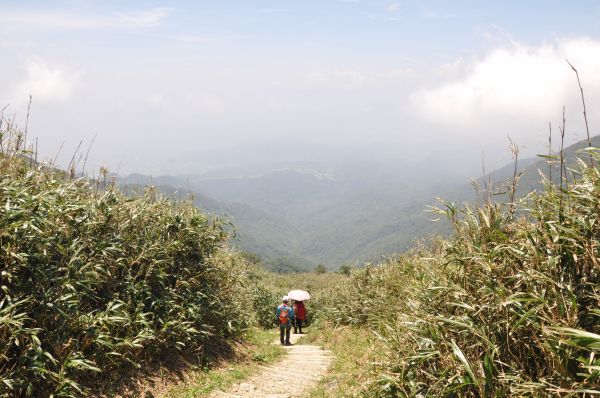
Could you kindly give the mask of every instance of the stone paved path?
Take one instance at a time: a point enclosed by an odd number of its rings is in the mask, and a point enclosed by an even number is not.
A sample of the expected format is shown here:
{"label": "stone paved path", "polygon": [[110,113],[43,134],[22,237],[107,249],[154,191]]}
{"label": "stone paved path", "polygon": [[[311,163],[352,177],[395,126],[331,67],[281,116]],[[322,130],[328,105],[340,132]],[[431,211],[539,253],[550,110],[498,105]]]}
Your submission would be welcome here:
{"label": "stone paved path", "polygon": [[[234,386],[226,391],[219,391],[211,393],[210,398],[283,398],[298,397],[312,388],[326,373],[332,361],[332,353],[318,346],[297,344],[301,335],[291,334],[292,346],[284,347],[287,352],[282,361],[268,366],[261,366],[261,371],[247,380]],[[276,344],[280,344],[277,339]]]}

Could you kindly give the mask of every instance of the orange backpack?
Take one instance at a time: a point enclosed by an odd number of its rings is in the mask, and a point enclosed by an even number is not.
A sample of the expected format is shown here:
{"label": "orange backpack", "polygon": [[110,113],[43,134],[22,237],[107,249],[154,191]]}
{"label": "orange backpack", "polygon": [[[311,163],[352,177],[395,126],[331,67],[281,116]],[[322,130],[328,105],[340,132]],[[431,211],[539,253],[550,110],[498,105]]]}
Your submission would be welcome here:
{"label": "orange backpack", "polygon": [[290,308],[286,305],[282,307],[281,307],[280,311],[279,316],[280,325],[286,325],[288,324],[290,319],[289,314],[289,312]]}

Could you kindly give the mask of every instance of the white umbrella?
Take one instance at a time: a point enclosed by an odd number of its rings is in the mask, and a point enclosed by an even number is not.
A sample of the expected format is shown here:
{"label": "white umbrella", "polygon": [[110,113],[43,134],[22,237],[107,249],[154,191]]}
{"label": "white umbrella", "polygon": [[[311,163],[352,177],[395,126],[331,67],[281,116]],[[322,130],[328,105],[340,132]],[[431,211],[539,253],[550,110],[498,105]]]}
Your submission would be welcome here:
{"label": "white umbrella", "polygon": [[310,300],[310,295],[307,291],[301,290],[292,290],[286,295],[291,299],[292,299],[296,301],[301,301]]}

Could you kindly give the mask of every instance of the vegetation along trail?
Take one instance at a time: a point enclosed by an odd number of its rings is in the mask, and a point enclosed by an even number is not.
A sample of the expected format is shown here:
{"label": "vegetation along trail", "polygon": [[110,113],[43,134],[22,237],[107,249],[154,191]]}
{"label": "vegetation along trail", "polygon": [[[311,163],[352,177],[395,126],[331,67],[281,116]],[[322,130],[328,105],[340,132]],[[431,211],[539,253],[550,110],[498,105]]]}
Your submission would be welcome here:
{"label": "vegetation along trail", "polygon": [[[217,391],[210,395],[211,398],[233,398],[244,397],[267,398],[284,398],[301,396],[309,391],[326,373],[332,361],[332,353],[319,346],[298,344],[301,335],[292,334],[290,338],[292,345],[285,347],[286,353],[283,360],[269,366],[261,366],[261,371],[247,380],[234,386],[226,391]],[[273,344],[279,344],[277,339]]]}
{"label": "vegetation along trail", "polygon": [[[149,396],[184,397],[273,397],[302,396],[314,398],[349,397],[592,397],[600,395],[600,168],[600,152],[586,148],[581,161],[569,160],[562,146],[557,164],[546,164],[560,180],[542,177],[541,186],[522,198],[516,195],[518,174],[508,184],[509,200],[499,202],[491,189],[474,205],[461,206],[446,202],[433,210],[449,219],[452,234],[417,244],[412,250],[377,264],[341,267],[335,274],[317,266],[313,272],[280,274],[266,271],[255,255],[233,251],[228,245],[229,235],[222,222],[196,209],[190,201],[173,201],[151,186],[138,193],[125,194],[116,186],[85,179],[27,158],[21,133],[4,124],[0,134],[0,397],[116,397]],[[311,292],[306,314],[310,333],[290,348],[273,345],[274,309],[280,298],[294,288]],[[165,376],[177,376],[177,385],[169,386]],[[170,368],[172,364],[182,364],[174,373]],[[161,383],[148,382],[154,375]]]}

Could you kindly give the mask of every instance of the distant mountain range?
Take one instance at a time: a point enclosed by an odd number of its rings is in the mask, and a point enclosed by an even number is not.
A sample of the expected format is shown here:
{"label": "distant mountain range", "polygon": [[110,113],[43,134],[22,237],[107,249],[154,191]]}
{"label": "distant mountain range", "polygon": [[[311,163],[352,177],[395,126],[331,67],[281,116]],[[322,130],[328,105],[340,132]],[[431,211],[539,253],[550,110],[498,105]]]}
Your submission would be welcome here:
{"label": "distant mountain range", "polygon": [[[236,236],[231,243],[239,249],[260,255],[268,268],[281,271],[307,269],[321,263],[332,269],[344,264],[378,260],[383,256],[401,252],[411,247],[416,239],[430,235],[447,233],[449,226],[444,222],[432,222],[426,206],[436,204],[436,196],[459,203],[474,201],[476,191],[462,177],[440,173],[422,174],[409,167],[386,168],[385,164],[362,163],[358,162],[339,166],[316,162],[286,164],[279,162],[275,165],[220,168],[197,174],[152,177],[139,174],[131,174],[122,182],[128,186],[153,185],[170,194],[193,195],[196,205],[208,212],[224,217],[235,226]],[[522,174],[518,191],[521,195],[540,188],[539,171],[547,172],[549,166],[546,159],[531,158],[518,161],[518,169]],[[514,168],[512,164],[490,173],[496,189],[513,176]],[[565,148],[569,165],[575,161],[577,149],[587,146],[586,141]],[[559,168],[554,165],[553,180],[558,182]],[[600,145],[600,137],[594,137],[594,145]],[[483,187],[483,176],[477,183]]]}

